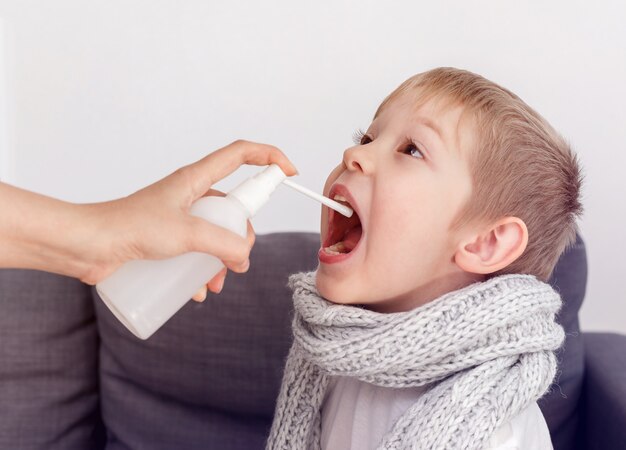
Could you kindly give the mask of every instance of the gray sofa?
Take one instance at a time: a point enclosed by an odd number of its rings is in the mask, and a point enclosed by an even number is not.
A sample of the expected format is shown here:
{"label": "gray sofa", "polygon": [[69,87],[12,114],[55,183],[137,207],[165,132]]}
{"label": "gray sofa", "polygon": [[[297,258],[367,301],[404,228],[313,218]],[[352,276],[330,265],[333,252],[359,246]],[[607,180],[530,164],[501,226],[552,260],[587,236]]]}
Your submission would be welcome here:
{"label": "gray sofa", "polygon": [[[318,235],[310,233],[282,233],[259,236],[251,255],[251,269],[244,275],[229,275],[223,294],[209,297],[202,305],[191,301],[148,341],[137,340],[112,316],[92,288],[68,277],[23,270],[0,270],[0,449],[262,449],[270,426],[285,359],[290,343],[291,297],[286,285],[288,274],[317,267]],[[561,292],[565,304],[558,318],[567,331],[566,343],[559,353],[560,368],[556,384],[540,402],[557,449],[626,449],[626,336],[612,334],[580,333],[577,315],[585,293],[587,269],[584,243],[579,239],[562,257],[550,282]]]}

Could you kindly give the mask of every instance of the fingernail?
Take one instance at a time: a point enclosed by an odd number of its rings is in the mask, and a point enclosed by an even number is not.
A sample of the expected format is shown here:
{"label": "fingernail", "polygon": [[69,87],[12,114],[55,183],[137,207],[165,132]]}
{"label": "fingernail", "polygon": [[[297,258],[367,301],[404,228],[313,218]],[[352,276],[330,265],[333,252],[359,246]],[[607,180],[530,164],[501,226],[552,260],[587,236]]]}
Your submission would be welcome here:
{"label": "fingernail", "polygon": [[220,294],[224,286],[225,278],[222,278],[220,282],[216,293]]}

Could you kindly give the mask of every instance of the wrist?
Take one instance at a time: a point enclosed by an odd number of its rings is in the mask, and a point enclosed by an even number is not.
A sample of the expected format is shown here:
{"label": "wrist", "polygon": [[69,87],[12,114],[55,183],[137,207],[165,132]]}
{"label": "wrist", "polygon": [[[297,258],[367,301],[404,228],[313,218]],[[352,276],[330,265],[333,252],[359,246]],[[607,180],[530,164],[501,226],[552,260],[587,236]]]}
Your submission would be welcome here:
{"label": "wrist", "polygon": [[116,248],[116,244],[119,240],[117,229],[114,225],[118,222],[112,214],[115,210],[111,206],[111,202],[89,204],[70,204],[70,213],[74,227],[72,236],[68,236],[61,251],[65,251],[67,255],[67,270],[71,272],[69,274],[88,284],[95,284],[105,278],[123,262],[119,257],[120,252]]}
{"label": "wrist", "polygon": [[54,200],[55,203],[47,215],[23,237],[23,242],[31,249],[25,252],[33,255],[33,260],[29,263],[30,267],[77,278],[88,284],[94,284],[98,281],[97,274],[102,272],[103,263],[102,259],[105,235],[101,231],[103,227],[97,213],[98,205],[76,204]]}

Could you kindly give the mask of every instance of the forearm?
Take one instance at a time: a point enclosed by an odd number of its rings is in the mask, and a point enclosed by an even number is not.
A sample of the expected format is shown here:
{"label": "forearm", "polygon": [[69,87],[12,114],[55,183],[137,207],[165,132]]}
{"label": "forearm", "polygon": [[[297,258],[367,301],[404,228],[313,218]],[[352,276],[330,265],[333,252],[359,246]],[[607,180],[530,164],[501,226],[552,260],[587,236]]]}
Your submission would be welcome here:
{"label": "forearm", "polygon": [[99,254],[98,247],[102,246],[101,239],[97,239],[98,221],[94,211],[95,205],[78,205],[58,200],[1,183],[0,184],[0,267],[25,268],[49,271],[83,279],[87,279],[94,266],[93,255]]}

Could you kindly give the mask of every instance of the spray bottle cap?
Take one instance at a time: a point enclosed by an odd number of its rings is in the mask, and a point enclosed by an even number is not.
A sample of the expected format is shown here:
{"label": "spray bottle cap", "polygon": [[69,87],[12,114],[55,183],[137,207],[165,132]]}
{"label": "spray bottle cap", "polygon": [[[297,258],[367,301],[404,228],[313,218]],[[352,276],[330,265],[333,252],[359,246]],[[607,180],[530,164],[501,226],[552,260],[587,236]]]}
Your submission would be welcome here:
{"label": "spray bottle cap", "polygon": [[277,164],[272,164],[257,174],[245,180],[235,188],[228,193],[228,195],[237,199],[244,207],[247,211],[250,217],[254,216],[268,200],[278,185],[280,185],[287,177]]}

